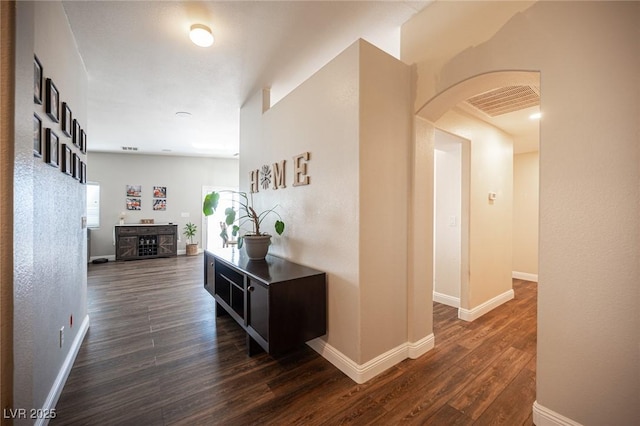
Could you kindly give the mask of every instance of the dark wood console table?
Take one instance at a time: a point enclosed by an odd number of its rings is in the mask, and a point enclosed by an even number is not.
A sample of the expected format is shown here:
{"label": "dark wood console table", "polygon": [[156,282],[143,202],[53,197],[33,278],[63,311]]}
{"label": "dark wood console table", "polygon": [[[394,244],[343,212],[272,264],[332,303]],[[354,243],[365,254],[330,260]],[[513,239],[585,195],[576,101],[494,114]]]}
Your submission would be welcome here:
{"label": "dark wood console table", "polygon": [[178,237],[176,224],[143,224],[141,225],[134,224],[130,225],[115,225],[115,232],[116,260],[133,260],[149,258],[166,257],[172,257],[177,256],[177,241]]}
{"label": "dark wood console table", "polygon": [[291,262],[269,254],[264,261],[250,261],[243,251],[234,247],[205,252],[204,287],[216,300],[216,316],[229,315],[247,332],[247,348],[249,356],[261,350],[274,356],[278,356],[308,341],[326,334],[326,273]]}

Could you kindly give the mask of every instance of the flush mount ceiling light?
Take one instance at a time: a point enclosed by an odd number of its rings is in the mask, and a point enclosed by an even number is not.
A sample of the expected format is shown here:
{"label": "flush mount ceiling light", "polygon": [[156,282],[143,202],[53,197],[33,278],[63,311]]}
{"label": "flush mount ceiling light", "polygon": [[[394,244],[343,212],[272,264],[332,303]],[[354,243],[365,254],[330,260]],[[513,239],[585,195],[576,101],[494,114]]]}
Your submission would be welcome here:
{"label": "flush mount ceiling light", "polygon": [[212,45],[214,41],[214,37],[210,28],[202,24],[193,24],[190,29],[190,33],[189,35],[192,42],[198,46],[203,47],[208,47]]}
{"label": "flush mount ceiling light", "polygon": [[533,120],[537,120],[541,119],[542,115],[541,111],[533,114],[532,113],[529,117],[529,119]]}

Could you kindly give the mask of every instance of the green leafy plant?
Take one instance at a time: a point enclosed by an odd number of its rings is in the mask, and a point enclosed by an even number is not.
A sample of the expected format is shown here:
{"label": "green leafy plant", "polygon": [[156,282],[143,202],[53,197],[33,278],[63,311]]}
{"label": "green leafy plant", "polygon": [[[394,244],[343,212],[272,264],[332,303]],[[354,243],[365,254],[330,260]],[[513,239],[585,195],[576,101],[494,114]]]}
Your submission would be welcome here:
{"label": "green leafy plant", "polygon": [[185,225],[185,226],[183,230],[183,235],[185,235],[189,240],[190,244],[194,244],[193,242],[193,238],[196,234],[197,230],[197,226],[190,222]]}
{"label": "green leafy plant", "polygon": [[[233,191],[213,191],[205,196],[203,203],[203,213],[207,216],[212,215],[217,209],[221,194],[225,193],[238,195],[239,213],[232,207],[225,208],[225,221],[227,225],[232,226],[232,236],[238,237],[238,247],[241,248],[243,244],[243,238],[246,236],[255,236],[270,235],[261,231],[261,225],[263,221],[268,215],[273,214],[279,218],[275,223],[275,231],[280,236],[284,231],[285,225],[280,216],[275,210],[278,206],[277,205],[272,208],[259,213],[254,210],[253,205],[252,195],[248,196],[245,192]],[[251,231],[246,231],[241,237],[239,233],[248,222],[251,226]],[[238,224],[235,223],[237,219]]]}

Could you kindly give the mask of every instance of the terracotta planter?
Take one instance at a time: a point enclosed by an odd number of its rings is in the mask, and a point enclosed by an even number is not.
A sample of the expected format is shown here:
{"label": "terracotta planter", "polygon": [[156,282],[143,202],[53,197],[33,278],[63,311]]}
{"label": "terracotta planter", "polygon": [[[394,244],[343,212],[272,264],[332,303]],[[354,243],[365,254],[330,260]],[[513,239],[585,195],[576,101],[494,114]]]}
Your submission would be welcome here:
{"label": "terracotta planter", "polygon": [[198,245],[197,243],[195,244],[186,244],[186,254],[190,256],[197,255],[198,253]]}
{"label": "terracotta planter", "polygon": [[271,235],[249,236],[243,236],[243,242],[247,255],[250,260],[264,260],[268,252],[269,246],[271,243]]}

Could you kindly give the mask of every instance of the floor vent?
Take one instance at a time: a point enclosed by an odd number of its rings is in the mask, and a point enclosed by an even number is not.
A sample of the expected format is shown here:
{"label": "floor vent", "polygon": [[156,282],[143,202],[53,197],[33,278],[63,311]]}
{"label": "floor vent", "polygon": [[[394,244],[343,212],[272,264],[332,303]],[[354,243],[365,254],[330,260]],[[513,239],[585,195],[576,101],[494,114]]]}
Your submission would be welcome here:
{"label": "floor vent", "polygon": [[508,86],[489,91],[467,99],[467,103],[491,117],[493,117],[515,111],[539,105],[540,103],[539,88],[532,86]]}

